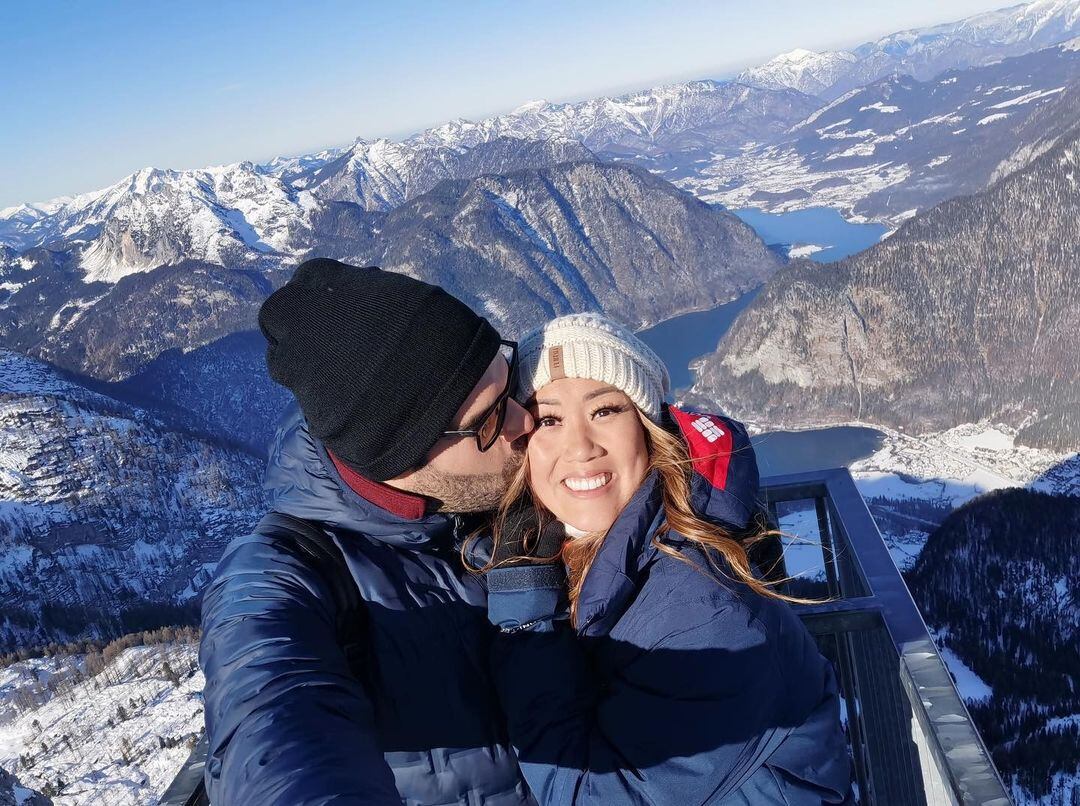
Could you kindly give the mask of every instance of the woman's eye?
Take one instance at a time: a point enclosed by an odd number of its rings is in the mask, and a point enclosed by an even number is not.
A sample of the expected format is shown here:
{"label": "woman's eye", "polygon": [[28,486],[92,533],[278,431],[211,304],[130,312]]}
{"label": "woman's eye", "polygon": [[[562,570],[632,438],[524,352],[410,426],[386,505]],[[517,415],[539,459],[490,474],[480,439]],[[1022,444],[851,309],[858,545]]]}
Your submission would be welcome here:
{"label": "woman's eye", "polygon": [[596,417],[603,417],[618,413],[623,410],[621,406],[606,406],[595,410],[593,416]]}
{"label": "woman's eye", "polygon": [[554,425],[558,420],[554,417],[550,416],[544,417],[537,417],[536,422],[537,427],[545,427],[550,425]]}

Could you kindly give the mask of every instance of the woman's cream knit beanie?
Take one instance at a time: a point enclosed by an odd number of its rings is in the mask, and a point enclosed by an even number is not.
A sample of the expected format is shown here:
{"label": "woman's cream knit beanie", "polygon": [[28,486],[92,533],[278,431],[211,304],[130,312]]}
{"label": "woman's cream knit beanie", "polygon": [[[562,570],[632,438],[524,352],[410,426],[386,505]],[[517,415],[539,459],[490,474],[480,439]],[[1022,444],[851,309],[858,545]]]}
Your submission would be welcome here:
{"label": "woman's cream knit beanie", "polygon": [[519,342],[519,387],[517,397],[524,402],[549,382],[563,378],[585,378],[609,384],[621,390],[654,422],[660,422],[661,404],[670,392],[669,374],[662,360],[646,345],[625,327],[598,314],[584,313],[560,317],[526,334]]}

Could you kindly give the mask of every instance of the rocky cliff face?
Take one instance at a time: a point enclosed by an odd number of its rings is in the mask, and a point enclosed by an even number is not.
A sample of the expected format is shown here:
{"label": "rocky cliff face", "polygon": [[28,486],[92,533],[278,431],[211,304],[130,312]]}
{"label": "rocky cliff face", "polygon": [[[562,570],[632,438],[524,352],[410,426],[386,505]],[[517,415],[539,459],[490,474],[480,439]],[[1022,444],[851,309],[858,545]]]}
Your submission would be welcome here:
{"label": "rocky cliff face", "polygon": [[197,595],[227,541],[253,527],[264,506],[259,483],[262,459],[177,428],[155,413],[101,393],[46,364],[9,351],[0,351],[0,596],[0,652],[22,646],[86,636],[105,636],[164,623],[190,621],[197,611]]}
{"label": "rocky cliff face", "polygon": [[732,326],[715,353],[703,362],[694,392],[734,413],[777,424],[802,425],[862,420],[927,432],[992,416],[1022,428],[1019,440],[1059,449],[1080,445],[1080,295],[1074,270],[1080,259],[1080,181],[1080,132],[1075,131],[1042,156],[980,194],[945,203],[910,221],[883,243],[828,268],[800,261],[775,276]]}

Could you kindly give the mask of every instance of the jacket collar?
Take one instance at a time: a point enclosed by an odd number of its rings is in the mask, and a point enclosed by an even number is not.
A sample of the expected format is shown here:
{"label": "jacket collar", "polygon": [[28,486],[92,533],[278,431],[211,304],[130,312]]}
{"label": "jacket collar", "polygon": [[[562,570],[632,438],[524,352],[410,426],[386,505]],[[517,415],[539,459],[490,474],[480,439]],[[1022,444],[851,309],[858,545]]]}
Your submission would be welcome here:
{"label": "jacket collar", "polygon": [[594,636],[607,634],[629,605],[638,587],[642,572],[653,560],[659,551],[651,542],[663,520],[662,492],[657,471],[652,471],[645,479],[609,529],[583,583],[578,603],[578,632],[584,635]]}
{"label": "jacket collar", "polygon": [[423,517],[426,511],[427,501],[424,497],[401,490],[380,482],[368,479],[354,470],[343,460],[327,448],[326,453],[339,477],[350,489],[364,499],[389,512],[405,520],[417,520]]}
{"label": "jacket collar", "polygon": [[272,446],[264,481],[264,489],[274,510],[308,520],[324,523],[333,528],[362,533],[373,539],[401,548],[432,548],[452,545],[456,532],[456,519],[442,513],[424,514],[417,518],[408,518],[363,496],[344,479],[323,444],[310,435],[306,422],[298,410],[294,409],[280,427]]}

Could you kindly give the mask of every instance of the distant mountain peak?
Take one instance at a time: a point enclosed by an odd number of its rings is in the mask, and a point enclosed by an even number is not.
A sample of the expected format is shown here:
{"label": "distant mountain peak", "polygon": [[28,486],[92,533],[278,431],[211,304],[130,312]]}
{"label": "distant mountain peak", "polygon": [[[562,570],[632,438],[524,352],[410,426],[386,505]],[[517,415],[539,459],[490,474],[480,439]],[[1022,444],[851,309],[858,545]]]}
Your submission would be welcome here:
{"label": "distant mountain peak", "polygon": [[516,115],[519,114],[525,114],[538,111],[552,105],[551,102],[545,99],[527,101],[514,109],[510,114]]}
{"label": "distant mountain peak", "polygon": [[739,75],[740,81],[768,88],[788,87],[831,100],[852,89],[889,75],[907,73],[923,81],[947,69],[983,65],[1005,57],[1017,55],[1053,45],[1076,36],[1080,31],[1080,0],[1036,0],[1030,3],[982,13],[953,22],[900,31],[846,51],[815,52],[801,47],[779,55],[762,65],[748,69]]}

